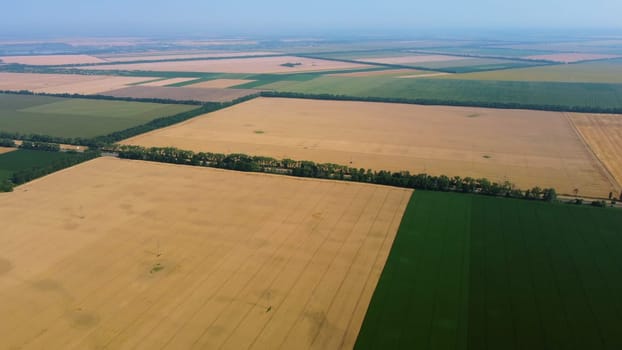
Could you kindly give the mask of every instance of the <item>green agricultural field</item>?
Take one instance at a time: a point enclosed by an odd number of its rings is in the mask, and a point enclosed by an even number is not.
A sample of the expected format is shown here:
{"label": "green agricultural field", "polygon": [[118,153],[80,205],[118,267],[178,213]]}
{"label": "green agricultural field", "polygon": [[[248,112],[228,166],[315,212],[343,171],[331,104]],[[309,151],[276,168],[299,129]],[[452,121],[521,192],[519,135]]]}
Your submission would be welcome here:
{"label": "green agricultural field", "polygon": [[26,95],[0,94],[0,131],[27,134],[40,134],[61,137],[81,137],[85,138],[108,134],[112,132],[122,130],[145,123],[157,118],[169,116],[197,108],[197,106],[117,101],[81,99]]}
{"label": "green agricultural field", "polygon": [[455,102],[460,103],[477,103],[498,106],[505,104],[518,104],[524,107],[537,108],[548,106],[568,108],[572,107],[595,108],[622,108],[622,84],[573,83],[543,82],[486,81],[447,79],[372,77],[328,77],[324,76],[304,81],[282,81],[254,87],[282,92],[293,92],[311,94],[323,94],[344,95],[362,98],[371,97],[375,98],[416,100],[421,99],[434,101],[439,104]]}
{"label": "green agricultural field", "polygon": [[606,83],[622,83],[622,60],[610,60],[571,64],[555,65],[536,67],[505,70],[485,72],[462,74],[444,77],[450,79],[494,80],[517,81],[539,81],[562,82],[583,82]]}
{"label": "green agricultural field", "polygon": [[617,210],[448,193],[416,191],[407,208],[395,241],[370,305],[356,343],[356,349],[622,349],[622,229],[622,211]]}
{"label": "green agricultural field", "polygon": [[18,150],[2,154],[0,154],[0,183],[11,178],[12,174],[18,171],[28,169],[35,167],[45,167],[56,162],[76,157],[76,153],[54,152],[50,152],[18,149]]}

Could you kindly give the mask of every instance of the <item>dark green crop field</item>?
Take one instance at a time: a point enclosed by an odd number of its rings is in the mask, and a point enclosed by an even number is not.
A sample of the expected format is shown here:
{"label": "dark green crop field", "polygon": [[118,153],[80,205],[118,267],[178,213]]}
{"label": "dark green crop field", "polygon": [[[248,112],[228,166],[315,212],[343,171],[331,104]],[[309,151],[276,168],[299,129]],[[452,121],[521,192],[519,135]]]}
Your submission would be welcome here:
{"label": "dark green crop field", "polygon": [[373,297],[356,344],[356,349],[622,349],[622,225],[622,211],[617,210],[445,193],[417,191],[411,199],[389,257]]}
{"label": "dark green crop field", "polygon": [[5,94],[0,94],[0,131],[24,134],[38,134],[62,137],[81,137],[85,138],[103,135],[143,124],[157,118],[169,116],[197,108],[197,106],[135,102],[65,98],[42,96]]}
{"label": "dark green crop field", "polygon": [[18,150],[6,153],[0,155],[0,182],[10,179],[13,173],[35,167],[45,167],[60,161],[74,158],[79,155],[73,153],[55,152],[50,152],[18,149]]}

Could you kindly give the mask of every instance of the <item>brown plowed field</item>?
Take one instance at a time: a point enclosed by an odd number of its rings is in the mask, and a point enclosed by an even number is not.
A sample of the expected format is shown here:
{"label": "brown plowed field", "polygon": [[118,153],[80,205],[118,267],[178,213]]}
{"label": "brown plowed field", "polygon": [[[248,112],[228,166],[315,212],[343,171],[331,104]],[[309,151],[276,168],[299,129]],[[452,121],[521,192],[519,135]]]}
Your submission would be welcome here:
{"label": "brown plowed field", "polygon": [[563,114],[552,112],[372,103],[259,98],[173,126],[129,139],[125,143],[149,146],[171,146],[199,151],[248,154],[336,163],[364,169],[422,172],[438,175],[484,177],[497,181],[509,180],[521,188],[542,187],[555,187],[559,192],[571,194],[576,187],[583,195],[607,196],[612,186],[597,159],[592,156]]}
{"label": "brown plowed field", "polygon": [[129,84],[133,84],[151,80],[155,78],[143,77],[129,77],[107,76],[84,75],[68,74],[40,74],[18,73],[0,73],[0,90],[27,90],[35,92],[50,93],[58,93],[97,94],[101,92],[122,88]]}
{"label": "brown plowed field", "polygon": [[615,179],[617,183],[616,193],[622,189],[622,115],[568,114],[576,128],[587,144],[608,170]]}
{"label": "brown plowed field", "polygon": [[410,190],[352,183],[303,179],[106,158],[100,158],[20,186],[12,193],[0,193],[0,315],[0,334],[3,348],[46,349],[136,348],[157,349],[259,349],[352,348],[410,195]]}
{"label": "brown plowed field", "polygon": [[[314,71],[336,70],[362,68],[368,68],[368,65],[318,59],[303,58],[290,56],[280,56],[278,57],[240,58],[232,59],[181,61],[128,64],[100,65],[84,67],[84,69],[109,70],[166,71],[177,72],[209,72],[232,73],[290,73]],[[281,65],[287,63],[301,63],[291,67]]]}
{"label": "brown plowed field", "polygon": [[152,81],[140,84],[140,86],[155,86],[157,87],[170,85],[180,83],[196,80],[196,78],[170,78],[172,79],[168,79]]}
{"label": "brown plowed field", "polygon": [[203,88],[227,88],[255,81],[256,80],[238,79],[213,79],[215,80],[204,81],[199,83],[188,85],[188,87]]}
{"label": "brown plowed field", "polygon": [[219,102],[226,102],[257,93],[257,90],[245,89],[229,89],[207,88],[179,87],[166,87],[144,86],[133,86],[101,93],[103,95],[117,97],[142,98],[149,98],[168,99],[184,101]]}
{"label": "brown plowed field", "polygon": [[0,61],[4,63],[16,63],[28,65],[60,65],[75,64],[98,63],[103,63],[105,61],[95,57],[87,55],[40,55],[36,56],[6,56],[0,57]]}

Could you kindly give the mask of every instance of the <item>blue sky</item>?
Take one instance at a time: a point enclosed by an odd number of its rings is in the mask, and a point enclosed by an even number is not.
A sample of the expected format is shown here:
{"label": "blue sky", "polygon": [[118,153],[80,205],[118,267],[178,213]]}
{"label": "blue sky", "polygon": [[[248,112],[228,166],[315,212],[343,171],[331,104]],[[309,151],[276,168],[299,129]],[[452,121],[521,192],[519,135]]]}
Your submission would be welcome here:
{"label": "blue sky", "polygon": [[622,28],[622,0],[505,0],[501,1],[485,0],[436,0],[432,1],[404,0],[369,1],[365,0],[324,0],[302,1],[266,0],[247,1],[235,0],[206,1],[194,0],[98,0],[94,1],[82,0],[22,0],[3,2],[0,13],[0,30],[6,35],[25,33],[57,35],[182,34],[193,33],[204,35],[271,33],[289,31],[293,34],[328,32],[332,30],[364,30],[369,33],[393,30],[416,30],[424,28],[459,28],[476,29],[509,28]]}

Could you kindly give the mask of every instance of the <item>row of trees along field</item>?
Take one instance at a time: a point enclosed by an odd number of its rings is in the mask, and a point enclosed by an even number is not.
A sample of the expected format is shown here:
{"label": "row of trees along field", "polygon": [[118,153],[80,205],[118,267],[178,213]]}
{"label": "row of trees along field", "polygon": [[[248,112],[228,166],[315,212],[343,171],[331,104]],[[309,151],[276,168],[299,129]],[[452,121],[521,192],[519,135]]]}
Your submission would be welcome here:
{"label": "row of trees along field", "polygon": [[[65,153],[71,156],[58,158],[51,162],[43,165],[38,165],[18,170],[12,173],[10,178],[0,181],[0,192],[11,192],[15,186],[19,185],[69,167],[100,156],[100,151],[88,151],[81,153],[74,151],[66,151]],[[61,152],[60,144],[24,141],[19,147],[20,149],[47,152]],[[16,146],[13,140],[0,139],[0,144],[9,144],[9,141],[12,142],[12,147]]]}
{"label": "row of trees along field", "polygon": [[148,148],[137,146],[119,145],[107,150],[117,152],[120,158],[219,168],[250,172],[259,172],[281,174],[303,177],[351,181],[435,191],[450,191],[536,200],[555,201],[557,197],[555,189],[551,188],[542,189],[538,187],[524,191],[516,188],[513,184],[507,181],[502,184],[483,178],[436,176],[425,174],[411,174],[407,171],[395,172],[382,170],[376,171],[369,169],[357,169],[337,164],[325,163],[321,164],[310,161],[300,161],[288,159],[278,160],[273,158],[260,156],[251,156],[243,154],[224,154],[204,152],[196,152],[169,147],[161,148],[156,147]]}

